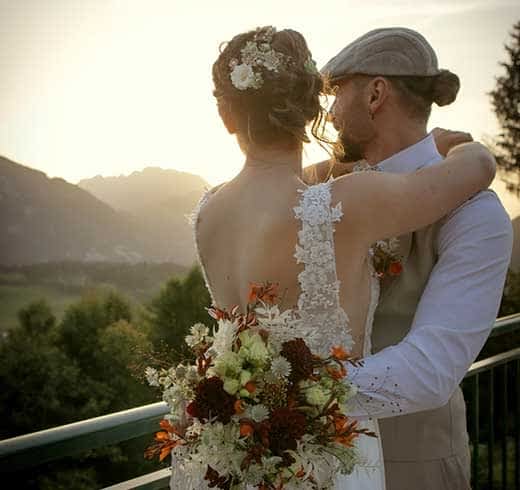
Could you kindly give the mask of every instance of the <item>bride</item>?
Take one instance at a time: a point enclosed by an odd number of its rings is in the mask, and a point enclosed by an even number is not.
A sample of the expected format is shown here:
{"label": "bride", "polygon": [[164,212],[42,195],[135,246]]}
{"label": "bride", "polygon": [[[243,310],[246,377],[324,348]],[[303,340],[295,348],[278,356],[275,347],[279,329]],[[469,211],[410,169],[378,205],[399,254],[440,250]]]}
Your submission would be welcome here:
{"label": "bride", "polygon": [[[308,141],[306,126],[310,123],[313,135],[323,142],[322,131],[326,113],[320,104],[324,83],[314,64],[304,38],[297,31],[265,27],[235,36],[223,49],[213,67],[214,92],[220,115],[228,131],[236,136],[245,157],[244,167],[235,178],[204,196],[195,214],[195,233],[200,263],[214,304],[226,309],[238,304],[245,311],[250,282],[275,281],[284,293],[284,308],[296,308],[303,321],[302,331],[298,332],[315,352],[326,354],[332,345],[353,342],[352,353],[359,356],[369,355],[372,320],[378,297],[378,281],[373,272],[369,249],[374,242],[418,229],[435,221],[488,185],[494,176],[495,162],[489,152],[477,142],[452,147],[443,163],[409,174],[390,174],[379,172],[357,172],[320,185],[307,186],[302,180],[302,143]],[[335,490],[385,490],[382,447],[378,438],[360,437],[358,441],[364,462],[349,476],[337,476]],[[174,461],[171,488],[185,488],[177,478]],[[377,421],[367,420],[363,423],[377,433]]]}

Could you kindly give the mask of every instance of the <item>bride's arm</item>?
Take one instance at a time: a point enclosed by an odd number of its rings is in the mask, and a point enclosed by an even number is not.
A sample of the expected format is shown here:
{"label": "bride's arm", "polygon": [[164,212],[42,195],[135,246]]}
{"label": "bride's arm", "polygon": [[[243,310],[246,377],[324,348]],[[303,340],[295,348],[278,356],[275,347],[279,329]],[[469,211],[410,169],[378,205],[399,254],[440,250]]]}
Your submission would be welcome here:
{"label": "bride's arm", "polygon": [[396,236],[421,228],[436,221],[480,191],[488,187],[495,175],[496,165],[494,158],[484,146],[478,143],[467,143],[452,148],[443,162],[420,170],[410,174],[393,174],[382,172],[365,172],[348,175],[336,180],[334,184],[334,197],[342,200],[345,211],[355,209],[355,213],[351,212],[345,213],[344,224],[355,229],[357,237],[370,244],[380,239]]}

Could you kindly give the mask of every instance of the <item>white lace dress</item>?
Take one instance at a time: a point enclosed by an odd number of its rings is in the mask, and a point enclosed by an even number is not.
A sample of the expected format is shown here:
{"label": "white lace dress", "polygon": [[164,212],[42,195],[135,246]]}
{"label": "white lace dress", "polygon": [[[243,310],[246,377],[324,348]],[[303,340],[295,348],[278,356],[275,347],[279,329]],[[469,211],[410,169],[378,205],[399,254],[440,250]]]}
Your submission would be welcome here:
{"label": "white lace dress", "polygon": [[[287,331],[277,333],[283,337],[303,337],[313,352],[328,355],[332,346],[339,344],[347,347],[352,344],[348,316],[340,305],[341,285],[337,278],[333,235],[335,222],[339,221],[343,215],[340,202],[336,207],[331,205],[331,182],[310,186],[302,191],[299,205],[294,210],[296,219],[302,221],[294,256],[298,263],[304,263],[304,269],[298,277],[301,290],[296,313],[299,320],[287,326]],[[383,456],[377,420],[365,420],[359,424],[376,433],[379,437],[359,437],[357,443],[362,461],[350,476],[340,475],[336,479],[334,490],[385,490]],[[370,341],[373,319],[379,296],[379,283],[372,270],[371,296],[365,331],[365,340],[363,348],[363,355],[368,355],[371,349]],[[194,488],[175,468],[174,460],[170,489],[206,490],[205,483]],[[204,195],[191,218],[195,231],[195,241],[197,242],[196,226],[200,210],[211,196],[209,192]],[[208,282],[204,264],[199,255],[200,264],[209,291],[213,300],[214,296],[211,286]],[[366,402],[371,398],[366,394],[360,393],[358,403]]]}

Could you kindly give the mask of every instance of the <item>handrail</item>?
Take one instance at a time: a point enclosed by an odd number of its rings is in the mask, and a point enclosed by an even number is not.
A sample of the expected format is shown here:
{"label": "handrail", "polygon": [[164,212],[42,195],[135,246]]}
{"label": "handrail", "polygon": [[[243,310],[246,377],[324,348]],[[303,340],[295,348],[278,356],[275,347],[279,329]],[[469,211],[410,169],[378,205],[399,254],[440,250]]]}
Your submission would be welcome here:
{"label": "handrail", "polygon": [[504,352],[496,355],[489,358],[478,361],[472,364],[472,365],[465,376],[466,379],[487,370],[515,359],[520,359],[520,347],[508,351]]}
{"label": "handrail", "polygon": [[143,435],[150,434],[157,430],[159,422],[168,411],[166,403],[159,402],[72,423],[0,441],[0,472],[11,472],[81,452],[87,449],[93,449],[135,438]]}
{"label": "handrail", "polygon": [[[81,452],[88,449],[94,449],[152,433],[157,430],[159,422],[168,411],[166,403],[159,402],[69,424],[0,441],[0,472],[11,472]],[[474,363],[469,370],[466,377],[470,377],[492,367],[516,358],[520,358],[520,347]],[[497,319],[490,336],[500,335],[520,328],[520,313]]]}
{"label": "handrail", "polygon": [[508,316],[498,318],[495,323],[489,337],[493,337],[505,334],[520,329],[520,313],[516,313]]}

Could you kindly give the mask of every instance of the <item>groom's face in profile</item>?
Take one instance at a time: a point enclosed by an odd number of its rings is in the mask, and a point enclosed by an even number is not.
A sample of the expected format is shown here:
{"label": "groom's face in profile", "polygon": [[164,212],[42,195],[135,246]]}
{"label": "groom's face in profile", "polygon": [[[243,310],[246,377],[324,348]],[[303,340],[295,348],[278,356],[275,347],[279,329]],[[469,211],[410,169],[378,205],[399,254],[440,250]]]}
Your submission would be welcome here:
{"label": "groom's face in profile", "polygon": [[368,99],[366,88],[369,80],[366,76],[354,76],[339,81],[336,86],[335,91],[335,100],[330,110],[332,122],[335,128],[338,132],[338,140],[342,145],[344,153],[343,161],[356,161],[364,158],[365,149],[375,136],[374,126],[369,112]]}

